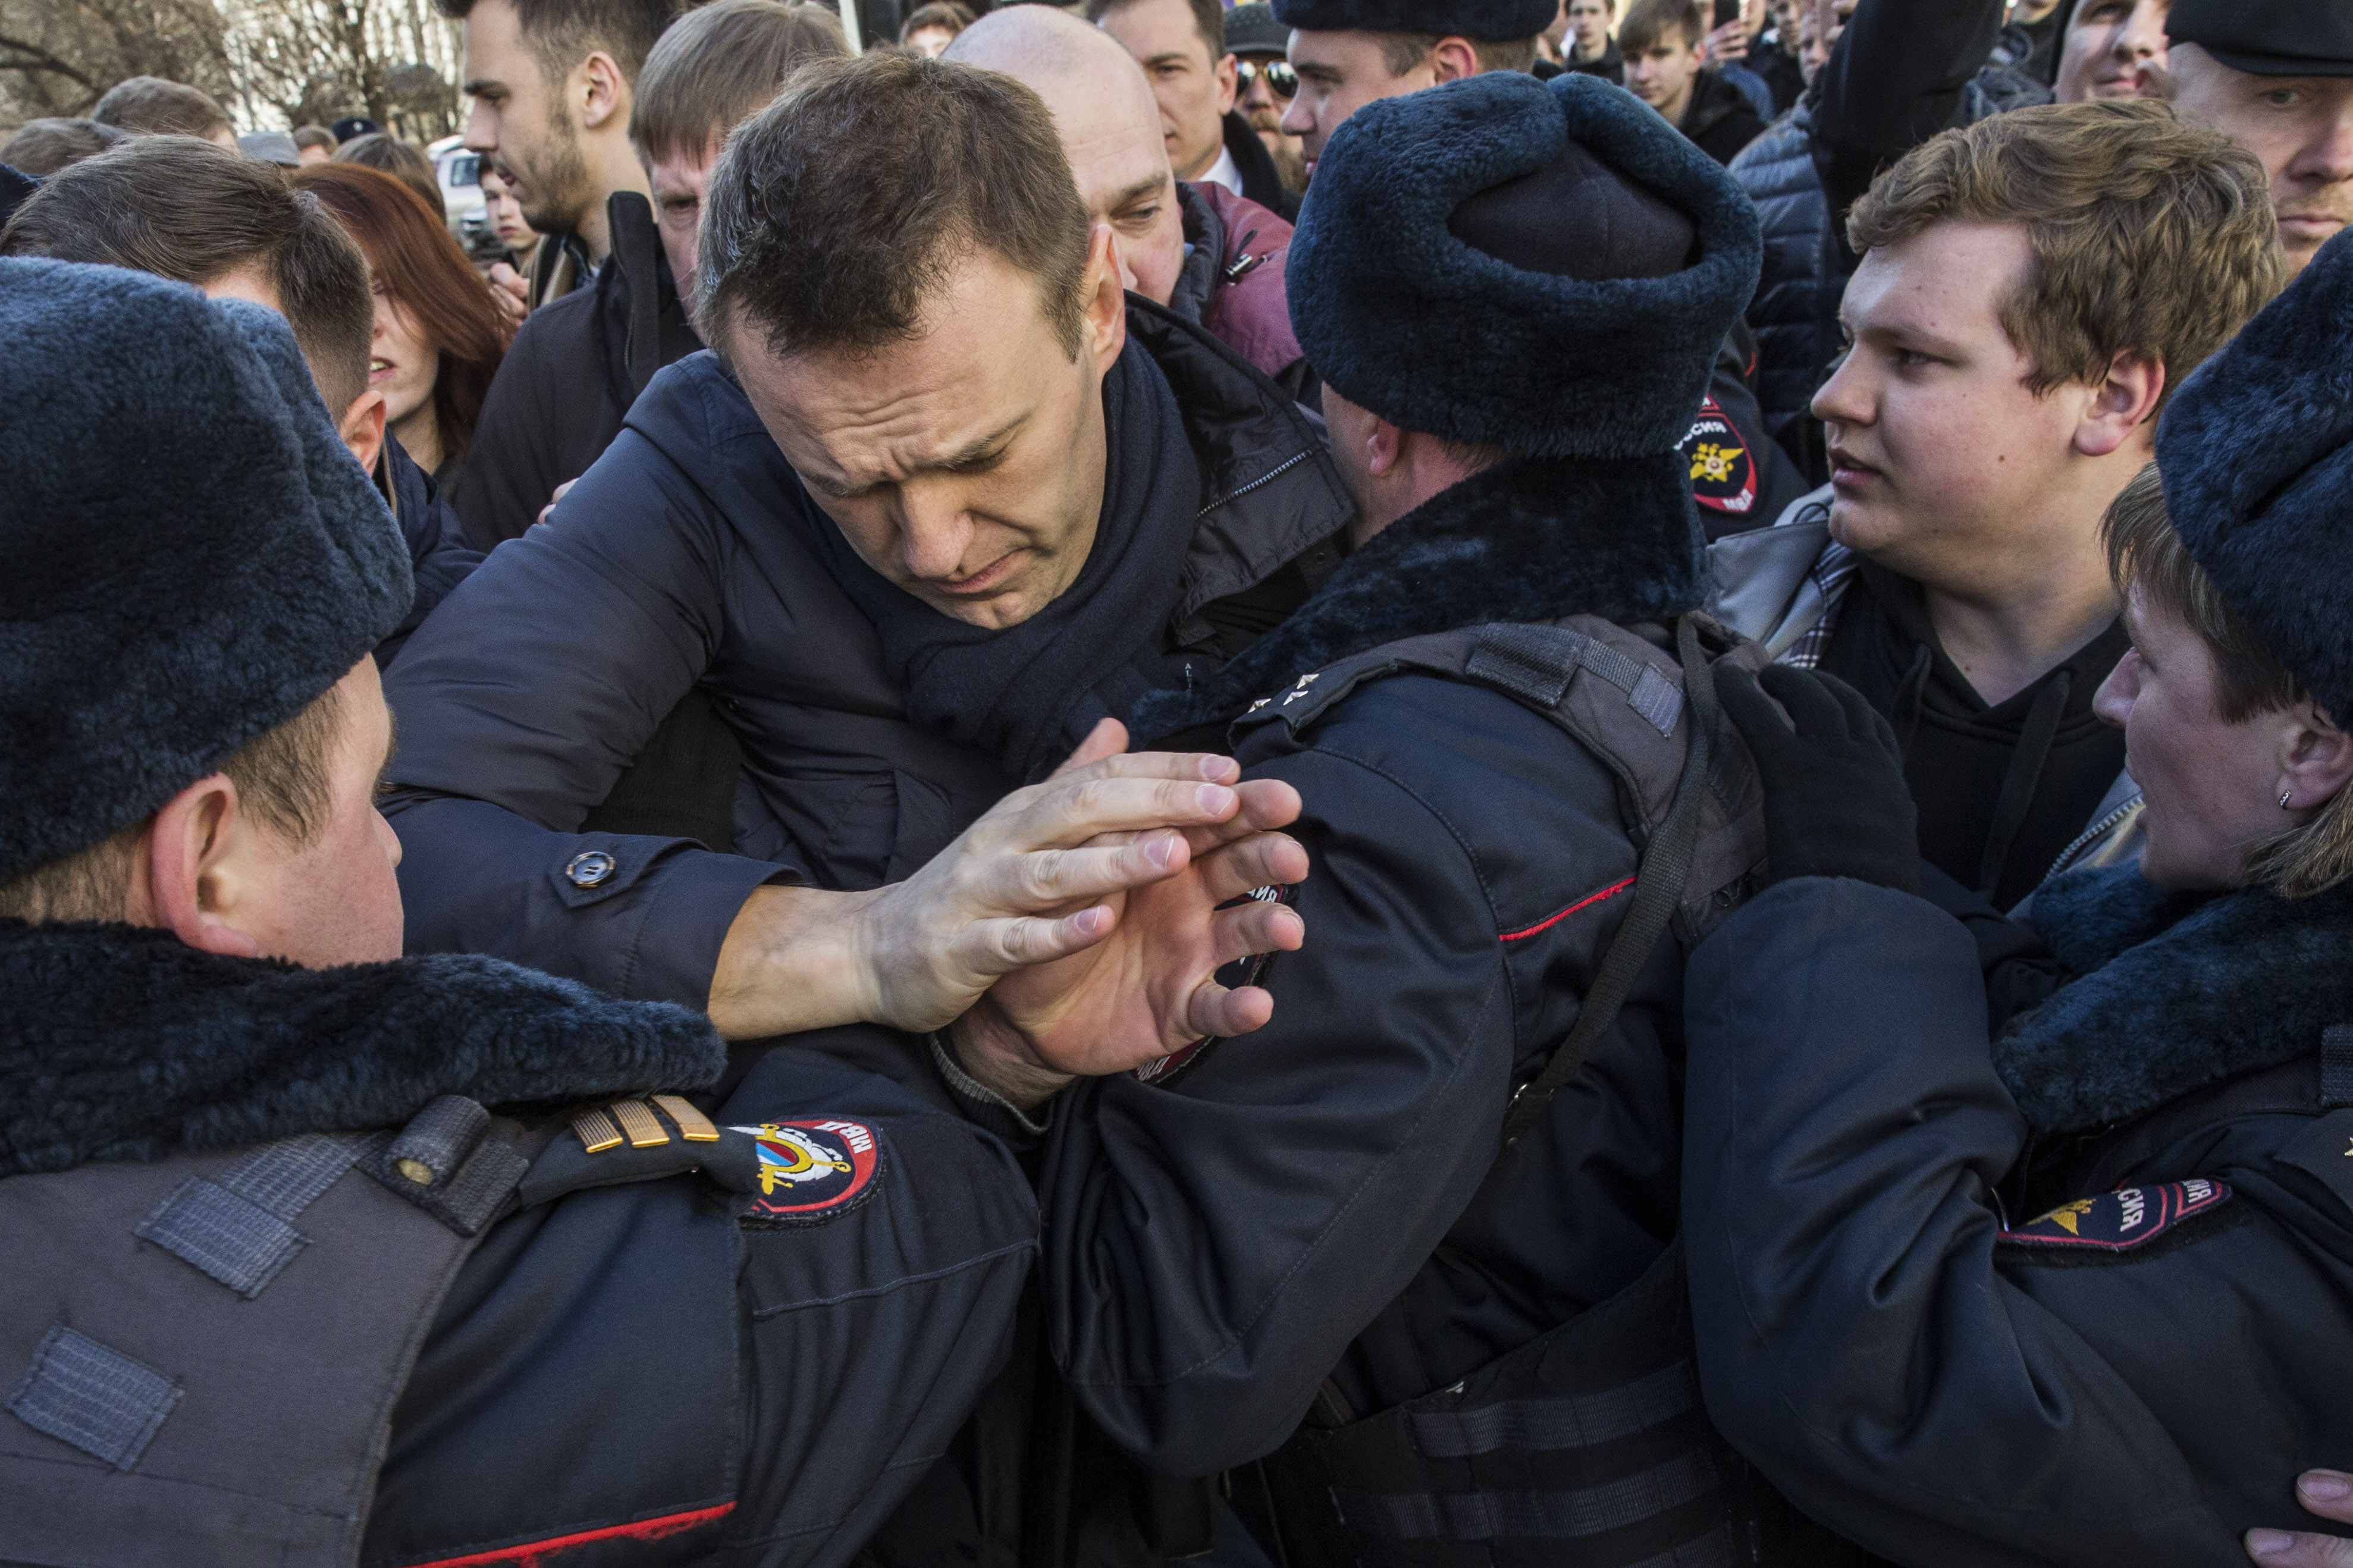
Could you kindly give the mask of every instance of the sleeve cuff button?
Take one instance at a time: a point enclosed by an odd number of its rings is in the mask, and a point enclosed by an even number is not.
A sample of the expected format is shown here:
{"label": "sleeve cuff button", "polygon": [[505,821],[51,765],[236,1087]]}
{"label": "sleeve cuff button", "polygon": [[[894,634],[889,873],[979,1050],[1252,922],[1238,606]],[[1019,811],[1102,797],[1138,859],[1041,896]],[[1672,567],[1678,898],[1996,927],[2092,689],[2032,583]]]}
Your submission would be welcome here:
{"label": "sleeve cuff button", "polygon": [[617,868],[617,861],[611,854],[598,849],[577,854],[565,865],[565,875],[569,881],[580,888],[595,888],[607,881]]}

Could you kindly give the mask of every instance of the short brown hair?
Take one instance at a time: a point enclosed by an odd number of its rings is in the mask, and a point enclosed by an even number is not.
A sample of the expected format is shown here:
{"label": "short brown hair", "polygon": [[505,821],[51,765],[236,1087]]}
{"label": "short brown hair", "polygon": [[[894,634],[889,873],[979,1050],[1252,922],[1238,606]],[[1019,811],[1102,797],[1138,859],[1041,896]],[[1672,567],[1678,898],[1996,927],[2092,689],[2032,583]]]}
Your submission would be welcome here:
{"label": "short brown hair", "polygon": [[[657,40],[682,8],[681,0],[512,0],[521,32],[546,81],[558,82],[590,54],[601,49],[612,58],[628,81],[634,83]],[[435,0],[443,16],[462,22],[478,0]]]}
{"label": "short brown hair", "polygon": [[848,46],[839,19],[821,5],[764,0],[715,0],[673,24],[649,55],[632,100],[628,134],[640,157],[649,163],[709,147],[773,99],[794,69],[809,59],[848,56]]}
{"label": "short brown hair", "polygon": [[1038,279],[1041,301],[1067,354],[1076,357],[1082,342],[1090,226],[1050,114],[1034,90],[1008,76],[950,62],[878,55],[810,62],[796,73],[770,105],[732,135],[707,187],[694,313],[705,342],[723,345],[725,327],[739,321],[760,331],[772,351],[874,351],[917,334],[924,307],[958,259],[982,249]]}
{"label": "short brown hair", "polygon": [[433,163],[415,145],[385,132],[372,132],[353,138],[334,149],[329,162],[358,165],[378,171],[398,182],[419,198],[439,222],[447,223],[447,206]]}
{"label": "short brown hair", "polygon": [[[241,807],[297,848],[312,841],[325,826],[330,814],[333,751],[344,733],[345,713],[339,686],[332,687],[291,718],[248,742],[217,768],[236,785]],[[0,917],[27,921],[121,921],[139,846],[154,821],[153,814],[95,844],[24,873],[0,886]]]}
{"label": "short brown hair", "polygon": [[2263,167],[2221,132],[2183,122],[2166,103],[2136,99],[2018,109],[1932,138],[1883,174],[1851,212],[1847,232],[1857,254],[1904,241],[1943,221],[2015,226],[2025,229],[2033,258],[2027,275],[1999,309],[2010,342],[2034,365],[2026,384],[2039,395],[2064,384],[2098,384],[2120,353],[2136,353],[2163,362],[2165,397],[2280,290],[2285,276]]}
{"label": "short brown hair", "polygon": [[52,175],[0,231],[0,253],[122,267],[201,286],[250,267],[268,275],[331,413],[337,422],[367,385],[375,313],[365,260],[357,246],[314,196],[290,189],[283,170],[190,137],[140,137]]}
{"label": "short brown hair", "polygon": [[[2189,552],[2170,521],[2158,468],[2153,463],[2144,468],[2116,498],[2103,520],[2102,535],[2112,575],[2120,593],[2138,587],[2145,604],[2179,619],[2197,634],[2216,666],[2218,717],[2231,724],[2313,700],[2308,690],[2247,622],[2230,605]],[[2353,787],[2347,787],[2327,802],[2312,820],[2265,840],[2250,851],[2245,866],[2249,880],[2291,899],[2316,894],[2353,877]]]}
{"label": "short brown hair", "polygon": [[332,153],[337,144],[332,132],[324,127],[309,124],[295,129],[291,133],[291,138],[298,149],[322,148]]}
{"label": "short brown hair", "polygon": [[901,26],[898,41],[904,45],[916,31],[936,28],[957,34],[975,24],[976,18],[973,11],[958,0],[931,0],[910,14]]}
{"label": "short brown hair", "polygon": [[[1381,51],[1383,62],[1392,79],[1405,75],[1425,62],[1448,34],[1379,31],[1373,34]],[[1533,69],[1539,35],[1518,40],[1469,39],[1482,72],[1508,71],[1526,72]]]}
{"label": "short brown hair", "polygon": [[1621,54],[1630,58],[1649,52],[1672,32],[1680,32],[1684,48],[1699,44],[1707,35],[1701,6],[1696,0],[1632,0],[1620,26],[1617,42]]}
{"label": "short brown hair", "polygon": [[45,177],[126,140],[128,132],[90,119],[68,118],[42,118],[28,121],[0,147],[0,162],[27,174]]}
{"label": "short brown hair", "polygon": [[153,76],[138,76],[125,79],[108,90],[90,111],[90,119],[137,134],[177,134],[206,138],[231,129],[230,118],[216,100],[199,89]]}
{"label": "short brown hair", "polygon": [[[1212,68],[1228,53],[1224,37],[1225,6],[1220,0],[1187,0],[1192,13],[1197,34],[1204,44]],[[1086,20],[1099,24],[1113,13],[1143,2],[1139,0],[1088,0],[1085,10]]]}

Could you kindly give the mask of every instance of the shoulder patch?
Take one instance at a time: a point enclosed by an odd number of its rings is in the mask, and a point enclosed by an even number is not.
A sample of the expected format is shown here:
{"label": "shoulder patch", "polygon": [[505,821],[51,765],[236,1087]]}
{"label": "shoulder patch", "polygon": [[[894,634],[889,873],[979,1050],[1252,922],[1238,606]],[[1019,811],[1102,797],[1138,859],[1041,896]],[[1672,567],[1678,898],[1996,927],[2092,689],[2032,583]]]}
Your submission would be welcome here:
{"label": "shoulder patch", "polygon": [[1754,510],[1759,498],[1757,468],[1745,439],[1711,395],[1704,399],[1691,429],[1678,449],[1688,461],[1694,498],[1699,505],[1722,513],[1744,516]]}
{"label": "shoulder patch", "polygon": [[809,1120],[730,1127],[725,1131],[747,1136],[756,1159],[752,1201],[741,1217],[745,1221],[769,1225],[813,1224],[830,1220],[870,1195],[882,1160],[880,1132],[864,1123],[843,1120]]}
{"label": "shoulder patch", "polygon": [[2068,1203],[2016,1229],[2003,1231],[1998,1240],[2006,1245],[2023,1247],[2115,1253],[2141,1248],[2192,1217],[2221,1207],[2234,1196],[2229,1184],[2205,1178],[2178,1183],[2127,1188]]}

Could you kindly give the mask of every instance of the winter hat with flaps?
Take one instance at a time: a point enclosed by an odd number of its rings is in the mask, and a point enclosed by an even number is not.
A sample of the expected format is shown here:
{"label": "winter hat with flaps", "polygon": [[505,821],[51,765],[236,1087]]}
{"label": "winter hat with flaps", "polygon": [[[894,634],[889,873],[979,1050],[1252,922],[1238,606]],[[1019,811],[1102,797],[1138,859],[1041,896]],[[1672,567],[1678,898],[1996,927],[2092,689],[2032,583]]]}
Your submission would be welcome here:
{"label": "winter hat with flaps", "polygon": [[9,479],[0,494],[0,883],[91,845],[132,824],[327,690],[400,622],[414,595],[407,555],[386,504],[337,437],[289,327],[274,311],[238,301],[210,301],[192,287],[116,268],[0,258],[0,448]]}
{"label": "winter hat with flaps", "polygon": [[2353,720],[2353,639],[2345,618],[2353,600],[2353,521],[2346,499],[2353,493],[2353,232],[2328,241],[2285,290],[2180,384],[2159,422],[2156,454],[2168,515],[2186,548],[2226,601],[2340,724]]}
{"label": "winter hat with flaps", "polygon": [[1286,27],[1321,31],[1363,30],[1461,37],[1491,43],[1529,39],[1545,31],[1558,16],[1558,0],[1271,0],[1274,15]]}
{"label": "winter hat with flaps", "polygon": [[1402,427],[1536,458],[1625,458],[1670,452],[1690,431],[1721,345],[1754,291],[1762,256],[1758,223],[1749,200],[1728,174],[1633,96],[1596,78],[1568,73],[1545,84],[1523,73],[1496,72],[1369,104],[1352,114],[1326,144],[1288,255],[1286,282],[1294,330],[1309,362],[1340,395]]}

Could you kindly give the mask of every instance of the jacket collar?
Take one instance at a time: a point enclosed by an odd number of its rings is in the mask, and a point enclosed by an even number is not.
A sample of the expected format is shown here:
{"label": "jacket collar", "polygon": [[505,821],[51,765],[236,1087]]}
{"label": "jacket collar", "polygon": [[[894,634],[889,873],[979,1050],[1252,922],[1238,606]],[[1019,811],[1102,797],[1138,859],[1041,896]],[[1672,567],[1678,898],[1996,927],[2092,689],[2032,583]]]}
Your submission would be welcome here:
{"label": "jacket collar", "polygon": [[223,958],[184,946],[168,932],[100,924],[33,926],[0,920],[0,1176],[68,1169],[88,1161],[153,1160],[181,1150],[231,1147],[311,1132],[371,1130],[402,1123],[439,1095],[459,1093],[495,1106],[711,1084],[723,1068],[726,1053],[703,1016],[666,1004],[617,1002],[580,985],[490,959],[446,954],[312,972],[279,961]]}
{"label": "jacket collar", "polygon": [[2353,885],[2291,903],[2260,889],[2211,896],[2167,893],[2127,866],[2072,873],[2049,882],[2035,896],[2031,921],[2073,978],[2039,1008],[2015,1021],[1994,1044],[1995,1065],[2023,1116],[2039,1131],[2071,1131],[2122,1121],[2223,1079],[2318,1052],[2326,1027],[2353,1021],[2343,977],[2353,971]]}
{"label": "jacket collar", "polygon": [[1370,539],[1292,616],[1192,691],[1155,693],[1135,708],[1134,725],[1139,741],[1233,718],[1248,704],[1339,659],[1403,638],[1494,622],[1533,622],[1587,613],[1621,623],[1670,620],[1703,599],[1702,533],[1679,457],[1671,454],[1630,459],[1508,459],[1450,488]]}

